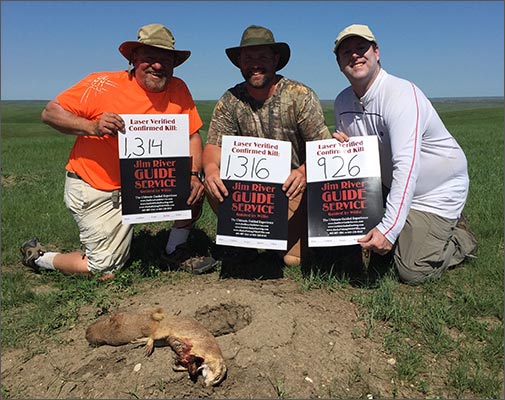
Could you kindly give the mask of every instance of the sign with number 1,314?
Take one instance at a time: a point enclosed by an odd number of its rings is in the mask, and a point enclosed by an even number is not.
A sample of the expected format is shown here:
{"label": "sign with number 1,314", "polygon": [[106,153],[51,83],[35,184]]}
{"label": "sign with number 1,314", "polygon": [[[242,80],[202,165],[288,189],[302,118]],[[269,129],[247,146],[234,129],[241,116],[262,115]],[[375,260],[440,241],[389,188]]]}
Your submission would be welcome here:
{"label": "sign with number 1,314", "polygon": [[189,156],[189,120],[187,114],[122,114],[121,116],[125,123],[125,132],[118,135],[119,155],[121,159],[142,158],[155,158],[172,157]]}
{"label": "sign with number 1,314", "polygon": [[121,181],[121,203],[123,223],[129,224],[189,219],[191,215],[191,208],[186,204],[190,191],[190,174],[191,164],[189,148],[189,119],[187,114],[122,114],[125,125],[125,131],[118,134]]}

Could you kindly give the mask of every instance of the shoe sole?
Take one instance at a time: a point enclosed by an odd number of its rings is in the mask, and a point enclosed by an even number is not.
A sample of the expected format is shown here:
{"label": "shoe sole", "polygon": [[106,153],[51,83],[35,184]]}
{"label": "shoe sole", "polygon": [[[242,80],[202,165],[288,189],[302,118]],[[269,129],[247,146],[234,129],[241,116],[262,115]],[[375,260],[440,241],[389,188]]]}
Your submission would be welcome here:
{"label": "shoe sole", "polygon": [[217,266],[219,262],[216,259],[212,264],[199,268],[195,269],[184,268],[181,270],[197,275],[202,274],[208,272],[217,267]]}
{"label": "shoe sole", "polygon": [[[41,256],[40,252],[44,253],[45,251],[40,244],[38,238],[33,238],[25,242],[24,242],[20,248],[20,253],[21,251],[23,257],[21,263],[27,267],[31,268],[37,272],[39,271],[39,267],[35,263],[36,259]],[[28,256],[27,252],[34,253],[32,252],[37,252],[38,256],[33,258],[33,253]]]}

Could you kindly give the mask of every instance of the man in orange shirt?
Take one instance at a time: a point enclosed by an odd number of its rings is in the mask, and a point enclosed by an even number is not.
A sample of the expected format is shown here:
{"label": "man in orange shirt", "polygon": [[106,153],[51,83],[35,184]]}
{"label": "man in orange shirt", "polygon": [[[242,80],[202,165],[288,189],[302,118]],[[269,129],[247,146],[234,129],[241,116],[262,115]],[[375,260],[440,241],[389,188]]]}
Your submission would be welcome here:
{"label": "man in orange shirt", "polygon": [[103,279],[111,278],[129,259],[134,226],[122,223],[120,191],[121,186],[117,134],[126,128],[120,114],[187,114],[189,118],[190,154],[192,161],[191,191],[187,203],[192,209],[193,220],[174,221],[165,250],[165,260],[171,268],[178,267],[197,273],[208,271],[216,265],[216,261],[209,257],[193,257],[185,245],[192,225],[201,215],[204,192],[201,173],[202,141],[199,132],[202,122],[186,84],[180,79],[173,76],[173,70],[189,58],[190,51],[174,49],[175,40],[169,29],[159,24],[150,24],[139,29],[137,41],[128,41],[121,44],[118,51],[129,61],[128,71],[93,73],[65,91],[48,103],[42,113],[42,121],[63,133],[77,136],[66,166],[65,203],[77,222],[80,232],[80,241],[85,252],[60,253],[44,251],[36,237],[22,244],[23,264],[37,270],[44,268],[70,274],[101,274]]}

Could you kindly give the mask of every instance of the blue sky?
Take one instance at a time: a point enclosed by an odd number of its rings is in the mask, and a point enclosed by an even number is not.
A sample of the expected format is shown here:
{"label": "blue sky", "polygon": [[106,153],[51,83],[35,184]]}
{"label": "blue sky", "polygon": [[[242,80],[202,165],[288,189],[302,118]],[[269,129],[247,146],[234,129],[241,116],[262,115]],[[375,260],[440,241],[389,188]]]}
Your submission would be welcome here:
{"label": "blue sky", "polygon": [[2,1],[1,5],[1,97],[5,100],[28,99],[50,99],[91,72],[127,69],[127,62],[117,50],[122,41],[135,40],[138,28],[148,23],[164,23],[174,34],[177,48],[193,51],[190,59],[175,70],[175,75],[185,80],[196,100],[217,99],[227,89],[242,80],[239,70],[231,64],[224,52],[225,48],[238,46],[243,30],[251,24],[262,25],[272,30],[277,41],[287,42],[291,48],[291,62],[280,72],[285,76],[302,82],[313,88],[321,99],[332,99],[349,84],[338,69],[332,52],[334,40],[340,30],[352,23],[368,24],[379,42],[382,65],[388,72],[413,81],[431,98],[444,97],[504,96],[504,3],[500,1],[278,1],[72,1],[65,2],[39,1]]}

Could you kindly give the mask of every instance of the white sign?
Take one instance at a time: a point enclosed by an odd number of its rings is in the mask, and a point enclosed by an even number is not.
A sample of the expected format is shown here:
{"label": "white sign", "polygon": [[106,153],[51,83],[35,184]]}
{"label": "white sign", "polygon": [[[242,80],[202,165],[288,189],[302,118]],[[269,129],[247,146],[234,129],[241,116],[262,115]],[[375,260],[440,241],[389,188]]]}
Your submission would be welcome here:
{"label": "white sign", "polygon": [[382,189],[379,150],[376,136],[351,137],[348,142],[341,143],[334,139],[306,142],[307,154],[307,170],[308,220],[309,229],[308,236],[309,247],[329,247],[343,245],[357,245],[357,240],[363,236],[379,222],[383,215]]}
{"label": "white sign", "polygon": [[251,137],[233,136],[223,136],[222,140],[220,178],[224,180],[233,180],[259,182],[284,183],[291,171],[291,143],[283,141],[268,139]]}
{"label": "white sign", "polygon": [[358,137],[351,137],[348,142],[341,143],[335,139],[330,139],[306,142],[307,158],[306,165],[307,167],[307,183],[350,178],[358,178],[365,177],[380,176],[380,166],[377,137],[375,136],[362,136]]}
{"label": "white sign", "polygon": [[189,156],[189,118],[187,114],[122,114],[121,116],[125,123],[125,132],[118,134],[119,148],[119,154],[120,158],[147,158]]}
{"label": "white sign", "polygon": [[219,204],[216,244],[243,247],[282,250],[287,250],[287,228],[288,200],[282,187],[291,171],[291,143],[283,141],[253,137],[223,136],[221,152],[220,176],[228,190],[229,196],[225,198],[224,202]]}
{"label": "white sign", "polygon": [[125,132],[118,134],[119,153],[121,176],[122,221],[126,224],[145,223],[172,220],[182,220],[191,218],[191,209],[186,203],[190,189],[189,118],[187,114],[121,114],[125,124]]}

